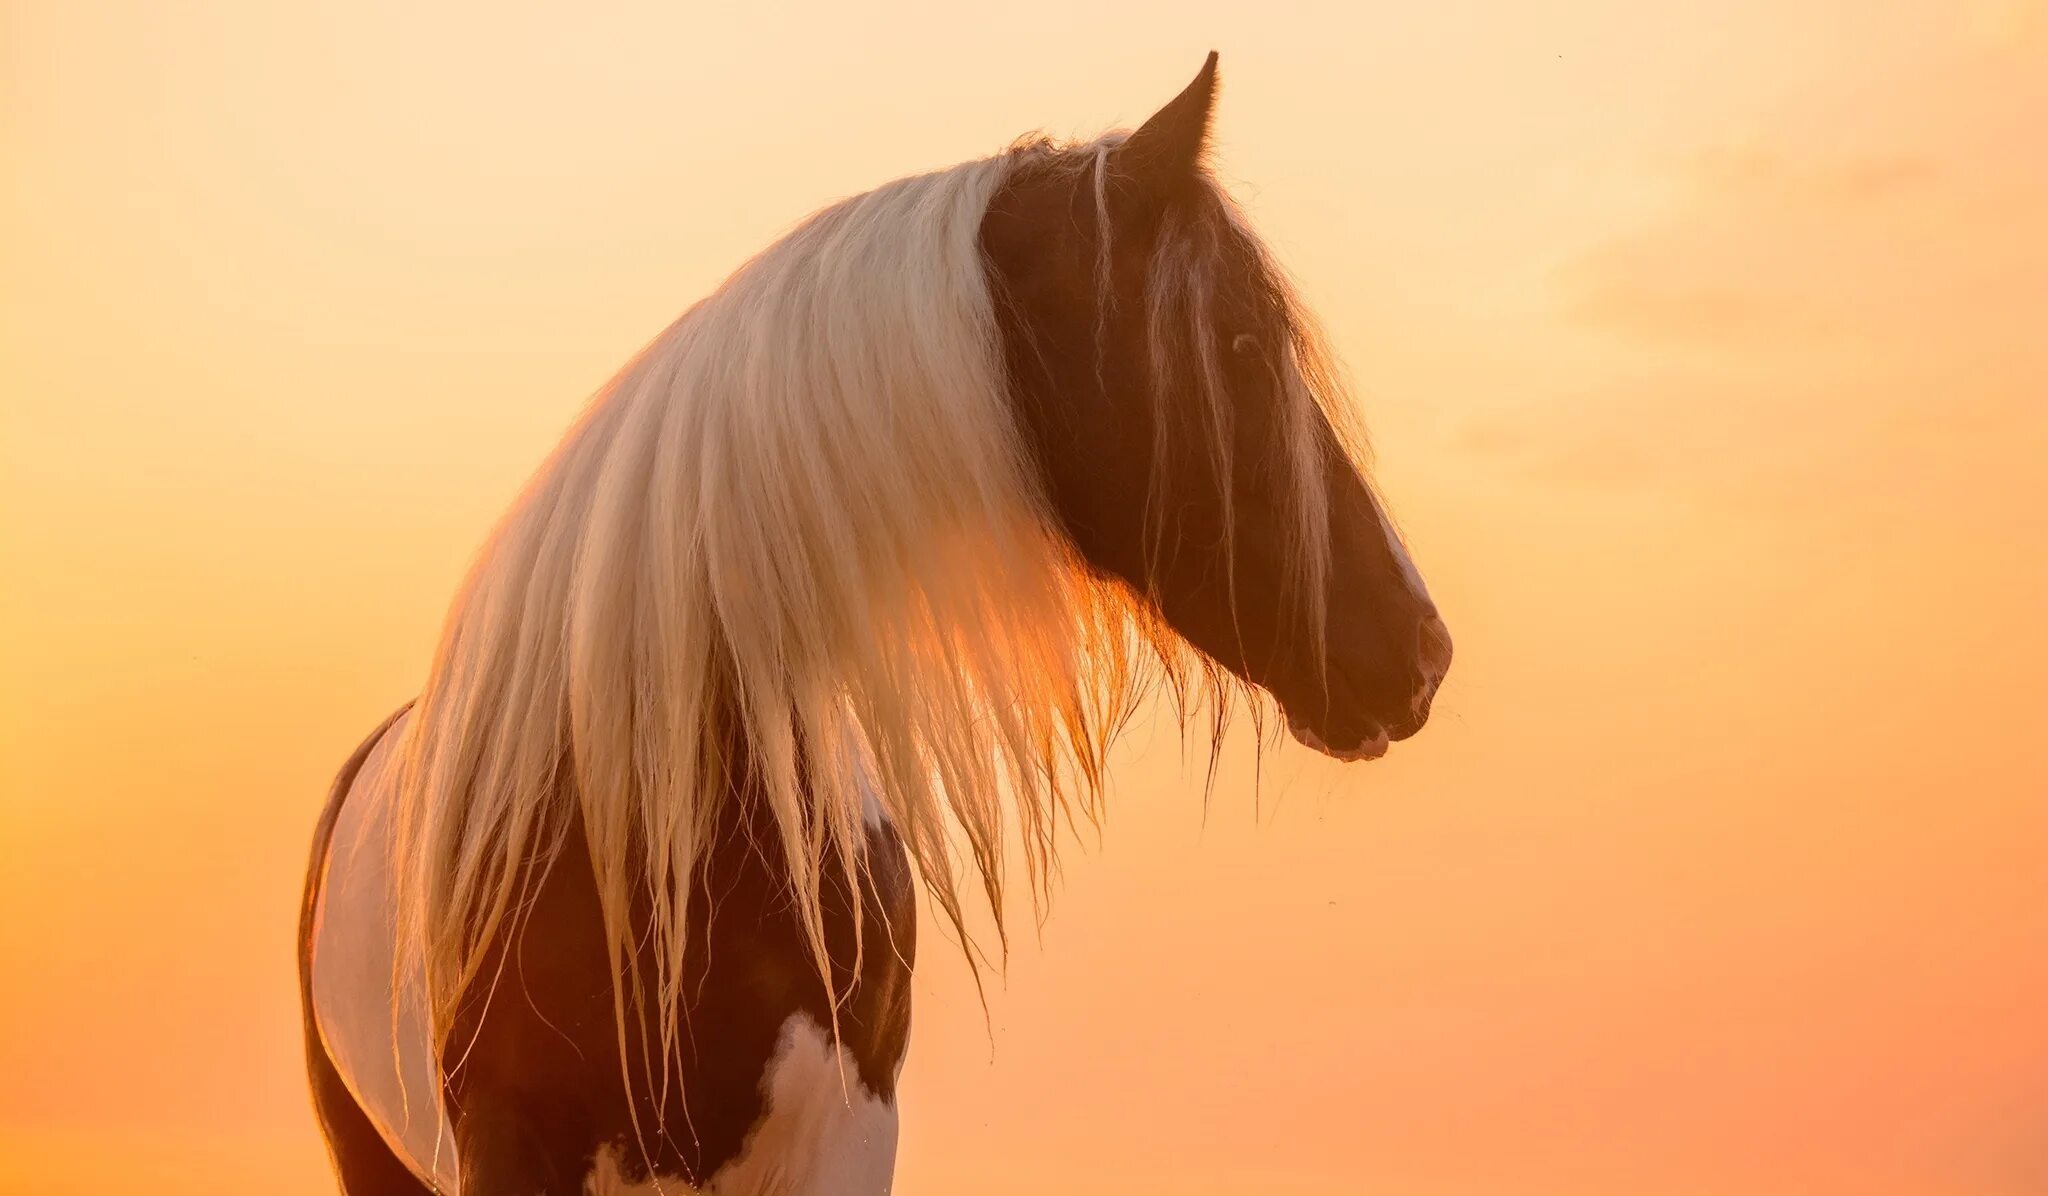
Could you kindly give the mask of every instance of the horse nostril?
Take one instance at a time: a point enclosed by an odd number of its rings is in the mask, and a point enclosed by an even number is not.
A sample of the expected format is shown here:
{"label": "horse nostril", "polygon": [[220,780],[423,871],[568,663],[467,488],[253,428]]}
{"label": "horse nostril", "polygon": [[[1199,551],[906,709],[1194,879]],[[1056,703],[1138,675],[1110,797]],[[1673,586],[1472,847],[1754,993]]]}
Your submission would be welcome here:
{"label": "horse nostril", "polygon": [[1432,694],[1448,672],[1453,652],[1452,641],[1446,625],[1440,617],[1433,613],[1422,621],[1418,634],[1419,648],[1418,657],[1426,694]]}

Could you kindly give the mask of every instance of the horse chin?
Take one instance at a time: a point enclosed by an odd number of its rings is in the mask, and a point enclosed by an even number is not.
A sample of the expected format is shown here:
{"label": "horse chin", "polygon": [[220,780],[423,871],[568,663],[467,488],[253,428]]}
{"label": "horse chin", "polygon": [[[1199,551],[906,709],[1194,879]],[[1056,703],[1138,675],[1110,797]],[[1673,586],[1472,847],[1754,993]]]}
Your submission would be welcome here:
{"label": "horse chin", "polygon": [[1347,762],[1376,760],[1386,753],[1391,741],[1387,729],[1374,725],[1371,734],[1361,742],[1345,748],[1332,747],[1306,723],[1290,713],[1286,716],[1290,733],[1303,745],[1334,759]]}

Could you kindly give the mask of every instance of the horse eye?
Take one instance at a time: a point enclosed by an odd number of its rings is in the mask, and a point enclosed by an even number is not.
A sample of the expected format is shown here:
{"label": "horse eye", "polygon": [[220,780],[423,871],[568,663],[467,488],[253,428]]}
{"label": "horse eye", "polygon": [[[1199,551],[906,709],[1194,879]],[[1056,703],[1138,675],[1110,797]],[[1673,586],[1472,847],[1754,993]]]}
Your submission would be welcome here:
{"label": "horse eye", "polygon": [[1234,353],[1241,355],[1252,355],[1258,350],[1258,341],[1253,335],[1241,333],[1235,336],[1231,343],[1231,348]]}

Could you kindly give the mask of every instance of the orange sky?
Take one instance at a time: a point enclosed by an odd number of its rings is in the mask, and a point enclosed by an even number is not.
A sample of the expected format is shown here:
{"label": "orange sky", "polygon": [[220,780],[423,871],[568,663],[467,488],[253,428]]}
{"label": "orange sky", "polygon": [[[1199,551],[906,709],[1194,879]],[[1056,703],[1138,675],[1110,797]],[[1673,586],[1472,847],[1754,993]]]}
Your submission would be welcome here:
{"label": "orange sky", "polygon": [[1316,303],[1359,382],[1392,500],[1458,638],[1459,659],[1430,730],[1379,764],[1345,768],[1284,748],[1257,816],[1238,756],[1206,821],[1167,736],[1130,746],[1104,846],[1074,856],[1044,941],[1020,951],[986,1030],[957,963],[928,951],[905,1091],[905,1196],[1277,1192],[1293,1196],[2021,1196],[2048,1183],[2048,134],[2048,6],[2038,0],[1106,5],[1053,0],[1001,19],[960,4],[774,5],[158,5],[0,0],[0,1077],[0,1192],[327,1192],[299,1067],[291,937],[306,834],[330,773],[362,733],[416,686],[453,580],[484,529],[594,386],[682,307],[808,209],[899,174],[988,152],[1030,128],[1077,134],[1140,118],[1222,50],[1221,166]]}

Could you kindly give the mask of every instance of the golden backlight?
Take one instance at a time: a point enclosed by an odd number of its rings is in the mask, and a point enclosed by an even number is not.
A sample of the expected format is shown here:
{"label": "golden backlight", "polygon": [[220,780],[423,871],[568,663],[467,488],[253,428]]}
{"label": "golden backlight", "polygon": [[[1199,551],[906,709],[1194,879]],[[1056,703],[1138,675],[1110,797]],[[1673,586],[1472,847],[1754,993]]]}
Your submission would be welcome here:
{"label": "golden backlight", "polygon": [[1077,135],[1140,119],[1221,49],[1220,167],[1315,303],[1359,384],[1384,486],[1459,643],[1432,726],[1378,764],[1345,767],[1280,746],[1255,797],[1248,741],[1232,750],[1208,811],[1166,725],[1130,741],[1103,841],[1071,855],[1051,921],[1017,948],[986,1024],[957,956],[928,935],[904,1099],[904,1196],[1283,1193],[1304,1196],[2035,1196],[2048,1190],[2048,14],[2041,0],[1179,4],[893,5],[159,4],[12,0],[0,5],[0,1160],[0,1193],[331,1193],[301,1067],[292,942],[306,841],[333,768],[415,686],[466,555],[591,391],[658,327],[812,207],[901,174],[989,152],[1032,128]]}

